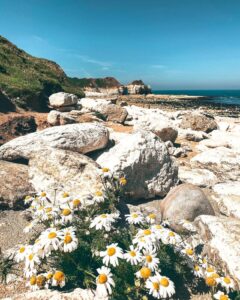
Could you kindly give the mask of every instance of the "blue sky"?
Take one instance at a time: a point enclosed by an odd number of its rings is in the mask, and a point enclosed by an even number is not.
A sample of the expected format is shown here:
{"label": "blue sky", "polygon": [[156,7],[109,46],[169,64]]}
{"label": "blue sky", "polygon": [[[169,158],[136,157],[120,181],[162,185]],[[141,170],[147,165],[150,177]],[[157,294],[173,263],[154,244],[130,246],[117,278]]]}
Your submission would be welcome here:
{"label": "blue sky", "polygon": [[97,77],[114,76],[123,83],[137,79],[141,79],[156,89],[240,89],[240,0],[234,0],[81,0],[0,0],[0,34],[9,39],[23,49],[33,55],[50,59],[58,62],[69,76],[84,77]]}

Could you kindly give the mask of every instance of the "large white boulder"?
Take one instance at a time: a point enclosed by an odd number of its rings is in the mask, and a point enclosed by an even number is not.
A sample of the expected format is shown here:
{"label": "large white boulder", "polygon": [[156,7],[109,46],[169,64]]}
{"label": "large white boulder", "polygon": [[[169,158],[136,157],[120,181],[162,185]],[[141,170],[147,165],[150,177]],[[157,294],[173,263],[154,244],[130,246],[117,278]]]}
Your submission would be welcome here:
{"label": "large white boulder", "polygon": [[240,236],[240,220],[235,219],[227,217],[221,217],[201,215],[195,221],[199,231],[200,236],[204,242],[204,246],[205,250],[210,258],[221,268],[236,281],[236,286],[240,289],[240,242],[239,244]]}
{"label": "large white boulder", "polygon": [[36,191],[45,191],[54,196],[55,190],[59,192],[65,191],[74,196],[81,196],[90,194],[94,194],[97,190],[101,190],[103,188],[100,176],[99,175],[99,168],[98,164],[88,157],[79,153],[75,153],[71,151],[49,148],[40,150],[37,154],[36,152],[29,161],[29,179]]}
{"label": "large white boulder", "polygon": [[166,195],[170,188],[176,184],[178,179],[177,174],[178,169],[173,159],[171,158],[165,145],[156,135],[149,131],[141,130],[130,135],[119,141],[119,143],[108,151],[98,157],[97,162],[103,167],[108,167],[116,173],[124,175],[128,182],[126,186],[126,191],[130,198],[137,199],[145,198],[146,199],[156,196],[162,196]]}
{"label": "large white boulder", "polygon": [[78,98],[76,95],[63,92],[57,92],[59,93],[52,94],[49,98],[49,102],[51,107],[56,107],[56,108],[60,107],[69,106],[73,106],[78,103]]}
{"label": "large white boulder", "polygon": [[13,161],[20,158],[29,159],[33,153],[37,153],[43,148],[47,147],[51,147],[61,149],[75,151],[73,152],[86,153],[103,148],[107,145],[109,137],[109,133],[107,128],[101,125],[92,123],[84,123],[80,124],[71,124],[63,126],[58,126],[50,128],[24,136],[14,139],[0,147],[0,159]]}

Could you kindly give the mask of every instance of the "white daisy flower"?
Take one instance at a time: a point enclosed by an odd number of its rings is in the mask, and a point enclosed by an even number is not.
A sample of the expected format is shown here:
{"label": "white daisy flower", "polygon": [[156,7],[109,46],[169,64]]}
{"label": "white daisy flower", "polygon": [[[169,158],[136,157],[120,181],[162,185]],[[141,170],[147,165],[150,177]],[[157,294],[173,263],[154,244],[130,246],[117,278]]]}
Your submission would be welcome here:
{"label": "white daisy flower", "polygon": [[83,203],[82,202],[80,199],[76,198],[74,199],[71,201],[70,201],[69,205],[72,210],[77,210],[81,208]]}
{"label": "white daisy flower", "polygon": [[29,279],[29,280],[26,285],[28,287],[33,291],[35,291],[39,289],[39,287],[37,285],[37,277],[36,275],[32,275]]}
{"label": "white daisy flower", "polygon": [[234,284],[233,280],[229,277],[221,277],[216,279],[219,284],[221,284],[221,286],[225,288],[228,293],[229,293],[230,289],[234,289]]}
{"label": "white daisy flower", "polygon": [[146,280],[151,276],[152,272],[150,268],[146,267],[142,267],[137,273],[136,271],[136,275],[138,278],[142,278],[142,279]]}
{"label": "white daisy flower", "polygon": [[59,199],[59,203],[61,204],[65,204],[69,203],[72,199],[69,193],[68,192],[64,192],[60,194],[60,196],[59,194],[57,198]]}
{"label": "white daisy flower", "polygon": [[169,230],[165,230],[164,234],[162,238],[162,242],[165,244],[171,244],[173,245],[180,244],[182,240],[180,236],[179,234],[178,236],[178,234],[174,232]]}
{"label": "white daisy flower", "polygon": [[156,273],[156,279],[158,279],[160,286],[160,290],[159,288],[160,293],[160,297],[163,298],[170,298],[174,293],[175,295],[175,288],[174,284],[169,278],[165,276],[161,276],[157,271]]}
{"label": "white daisy flower", "polygon": [[60,243],[60,245],[64,252],[71,252],[77,249],[78,243],[78,239],[76,237],[74,229],[71,227],[63,229],[60,235],[62,235],[62,239]]}
{"label": "white daisy flower", "polygon": [[26,245],[21,245],[16,252],[15,257],[16,262],[18,262],[18,263],[24,260],[26,256],[28,251],[27,250],[28,246]]}
{"label": "white daisy flower", "polygon": [[194,274],[195,276],[200,278],[204,277],[204,272],[202,267],[198,265],[195,265],[194,268]]}
{"label": "white daisy flower", "polygon": [[138,249],[134,249],[134,246],[132,245],[131,244],[130,249],[128,252],[124,254],[124,257],[128,263],[129,261],[131,265],[136,265],[142,261],[142,256],[139,250],[138,252]]}
{"label": "white daisy flower", "polygon": [[194,251],[190,245],[186,245],[184,249],[181,250],[182,253],[186,255],[191,259],[194,260]]}
{"label": "white daisy flower", "polygon": [[60,237],[61,239],[60,232],[55,228],[49,228],[42,232],[39,238],[40,241],[39,242],[43,248],[46,255],[52,251],[53,250],[58,250],[60,242]]}
{"label": "white daisy flower", "polygon": [[104,195],[102,191],[96,191],[94,196],[93,199],[94,202],[99,203],[104,202],[105,198],[104,200]]}
{"label": "white daisy flower", "polygon": [[110,264],[114,266],[114,267],[118,266],[119,262],[118,261],[119,258],[123,258],[123,255],[122,250],[118,245],[117,243],[112,243],[114,244],[109,245],[105,251],[101,251],[100,253],[100,257],[103,257],[103,263],[108,266]]}
{"label": "white daisy flower", "polygon": [[212,276],[211,275],[216,273],[216,269],[215,268],[211,266],[207,266],[205,270],[205,275],[208,277]]}
{"label": "white daisy flower", "polygon": [[23,230],[24,233],[29,233],[32,229],[38,222],[36,219],[34,220],[27,225]]}
{"label": "white daisy flower", "polygon": [[125,215],[126,219],[129,224],[135,224],[133,225],[140,224],[144,224],[144,217],[142,213],[138,212],[136,212],[129,214]]}
{"label": "white daisy flower", "polygon": [[207,257],[203,257],[200,255],[198,255],[198,259],[199,263],[201,266],[201,267],[206,268],[208,267],[208,261]]}
{"label": "white daisy flower", "polygon": [[154,231],[149,228],[145,229],[142,229],[138,230],[137,234],[136,235],[137,238],[144,238],[147,242],[148,240],[149,244],[154,243],[158,240],[156,235]]}
{"label": "white daisy flower", "polygon": [[229,296],[225,294],[221,291],[218,291],[217,293],[213,295],[214,298],[218,300],[232,300],[228,297]]}
{"label": "white daisy flower", "polygon": [[25,197],[24,202],[25,206],[27,204],[30,204],[34,199],[34,197],[28,195],[28,196]]}
{"label": "white daisy flower", "polygon": [[147,223],[151,224],[155,224],[156,222],[157,215],[154,213],[150,213],[152,214],[149,214],[146,218]]}
{"label": "white daisy flower", "polygon": [[154,224],[156,225],[152,225],[150,229],[154,232],[158,240],[160,240],[162,237],[166,229],[161,225],[159,224]]}
{"label": "white daisy flower", "polygon": [[144,237],[140,237],[142,236],[138,237],[135,237],[132,242],[137,245],[137,249],[141,250],[146,249],[146,250],[154,248],[155,245],[154,244],[152,241]]}
{"label": "white daisy flower", "polygon": [[67,206],[63,207],[61,207],[62,209],[60,214],[61,216],[61,220],[63,224],[70,223],[72,222],[73,218],[73,213],[71,209]]}
{"label": "white daisy flower", "polygon": [[101,169],[100,174],[102,176],[105,178],[109,178],[113,175],[112,174],[109,168],[105,167]]}
{"label": "white daisy flower", "polygon": [[114,223],[119,216],[118,214],[103,214],[98,216],[97,216],[92,220],[90,224],[90,228],[94,228],[94,226],[96,230],[102,230],[103,228],[107,231],[110,231],[112,228],[112,223]]}
{"label": "white daisy flower", "polygon": [[153,271],[157,269],[158,269],[159,259],[158,257],[157,259],[157,253],[151,249],[152,250],[148,251],[144,250],[143,253],[143,261],[144,265],[151,269]]}
{"label": "white daisy flower", "polygon": [[40,264],[40,260],[37,254],[36,254],[32,252],[28,252],[25,258],[25,269],[24,271],[25,275],[27,278],[33,275],[34,274],[36,274],[36,270],[35,266]]}
{"label": "white daisy flower", "polygon": [[183,219],[184,220],[180,220],[179,223],[184,228],[191,232],[196,232],[197,230],[196,226],[193,225],[190,221]]}
{"label": "white daisy flower", "polygon": [[151,276],[153,277],[149,277],[146,282],[146,288],[149,289],[149,294],[153,296],[155,298],[160,299],[161,297],[160,287],[160,283],[157,277],[155,276]]}
{"label": "white daisy flower", "polygon": [[58,286],[62,287],[65,286],[65,275],[62,271],[58,271],[58,270],[53,274],[52,281],[52,286]]}
{"label": "white daisy flower", "polygon": [[97,289],[96,287],[96,292],[99,297],[107,297],[107,296],[112,294],[112,288],[111,286],[115,287],[115,284],[112,278],[113,275],[112,274],[110,269],[104,266],[101,266],[103,267],[97,269],[98,274],[99,274],[97,278],[96,279]]}

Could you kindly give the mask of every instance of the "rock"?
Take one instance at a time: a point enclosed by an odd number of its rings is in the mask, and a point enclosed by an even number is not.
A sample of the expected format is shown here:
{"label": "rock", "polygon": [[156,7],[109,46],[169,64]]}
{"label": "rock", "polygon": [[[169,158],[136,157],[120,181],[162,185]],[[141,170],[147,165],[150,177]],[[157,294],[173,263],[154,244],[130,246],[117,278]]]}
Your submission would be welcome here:
{"label": "rock", "polygon": [[51,107],[56,107],[56,108],[68,106],[74,106],[78,101],[78,97],[75,95],[63,92],[57,92],[59,93],[52,94],[49,98],[49,102]]}
{"label": "rock", "polygon": [[195,168],[196,169],[189,168],[185,166],[179,166],[179,178],[182,182],[186,183],[190,183],[194,185],[196,185],[200,187],[210,187],[217,183],[218,181],[217,177],[216,176],[213,172],[210,171],[205,169]]}
{"label": "rock", "polygon": [[214,215],[214,211],[208,199],[202,190],[198,187],[194,185],[190,184],[182,184],[177,186],[170,191],[161,203],[161,211],[163,220],[169,220],[172,227],[177,231],[180,227],[177,225],[180,220],[185,219],[189,221],[194,221],[194,219],[200,215]]}
{"label": "rock", "polygon": [[11,296],[11,298],[3,298],[3,300],[37,300],[35,299],[42,300],[107,300],[106,298],[102,298],[98,296],[96,299],[95,293],[91,290],[86,290],[78,288],[70,292],[62,292],[55,290],[40,290],[31,292],[31,291],[21,294],[19,294],[15,296]]}
{"label": "rock", "polygon": [[47,147],[51,147],[60,149],[69,150],[76,152],[82,153],[86,153],[103,148],[107,145],[109,137],[109,133],[107,128],[103,126],[98,124],[83,123],[81,124],[73,124],[62,126],[57,126],[53,127],[34,133],[21,137],[15,139],[7,143],[0,147],[0,159],[7,160],[11,161],[24,158],[25,159],[29,159],[33,153],[38,152],[43,148]]}
{"label": "rock", "polygon": [[76,123],[75,119],[63,113],[61,113],[60,118],[60,125],[63,125],[72,124]]}
{"label": "rock", "polygon": [[150,86],[145,85],[143,81],[141,80],[136,80],[132,82],[126,86],[128,94],[147,94],[151,93],[151,89]]}
{"label": "rock", "polygon": [[74,196],[79,196],[91,194],[94,194],[97,190],[102,189],[102,183],[99,174],[99,166],[91,159],[84,155],[70,151],[48,148],[35,153],[29,161],[29,173],[30,181],[35,189],[38,191],[45,191],[53,195],[57,189],[59,192],[64,191],[68,192]]}
{"label": "rock", "polygon": [[51,110],[48,114],[47,119],[47,121],[50,125],[55,126],[61,125],[60,124],[60,114],[61,114],[60,112],[55,110]]}
{"label": "rock", "polygon": [[177,183],[177,167],[173,159],[171,158],[165,145],[157,136],[149,131],[142,130],[134,133],[119,141],[119,143],[108,151],[99,156],[97,162],[103,167],[108,167],[117,174],[124,174],[128,182],[125,189],[130,199],[147,199],[156,196],[165,196],[169,189]]}
{"label": "rock", "polygon": [[5,143],[14,138],[25,135],[29,133],[35,132],[37,128],[37,125],[33,116],[24,116],[18,115],[20,116],[10,116],[6,121],[0,122],[0,145]]}
{"label": "rock", "polygon": [[205,250],[210,258],[223,270],[234,279],[235,279],[237,287],[240,288],[240,242],[239,244],[240,236],[240,220],[224,217],[207,216],[203,215],[198,217],[195,221],[195,223],[199,229],[199,233],[205,244]]}
{"label": "rock", "polygon": [[240,182],[238,181],[229,181],[231,182],[220,183],[213,186],[213,190],[217,195],[217,200],[218,206],[221,212],[226,215],[234,217],[240,219]]}
{"label": "rock", "polygon": [[110,102],[104,99],[96,99],[96,100],[88,98],[82,98],[80,102],[83,108],[96,112],[100,114],[108,121],[116,122],[118,123],[122,123],[124,122],[126,118],[128,113],[127,113],[126,109]]}
{"label": "rock", "polygon": [[203,152],[197,155],[191,159],[191,165],[194,167],[198,167],[202,168],[207,169],[215,173],[219,180],[223,181],[230,180],[238,180],[240,175],[240,154],[230,149],[223,147],[216,147],[218,148],[211,149]]}
{"label": "rock", "polygon": [[206,115],[191,113],[189,115],[189,113],[184,116],[180,125],[181,128],[186,129],[190,128],[190,129],[198,131],[203,131],[207,133],[208,133],[218,128],[217,124],[214,119],[214,118],[206,116]]}
{"label": "rock", "polygon": [[178,147],[180,148],[174,147],[170,148],[169,149],[169,154],[175,157],[186,157],[187,155],[187,154],[184,148]]}
{"label": "rock", "polygon": [[29,182],[28,170],[28,166],[9,162],[4,161],[0,161],[0,208],[13,208],[15,209],[23,207],[23,200],[25,196],[30,194],[33,192],[33,188]]}
{"label": "rock", "polygon": [[208,136],[205,132],[201,131],[199,131],[188,129],[179,129],[179,137],[182,138],[183,138],[189,141],[193,141],[198,142],[208,138]]}

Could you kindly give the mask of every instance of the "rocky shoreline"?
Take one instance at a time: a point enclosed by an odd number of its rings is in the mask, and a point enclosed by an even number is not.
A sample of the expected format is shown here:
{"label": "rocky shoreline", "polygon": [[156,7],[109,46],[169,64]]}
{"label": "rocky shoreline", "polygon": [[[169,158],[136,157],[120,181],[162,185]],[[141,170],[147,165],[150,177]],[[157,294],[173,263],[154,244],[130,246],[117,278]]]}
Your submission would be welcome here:
{"label": "rocky shoreline", "polygon": [[[167,219],[176,231],[177,220],[184,219],[194,222],[198,229],[197,238],[203,241],[205,252],[228,274],[234,278],[236,287],[240,288],[240,170],[240,119],[238,113],[228,112],[224,115],[216,109],[211,115],[211,107],[205,110],[203,106],[197,107],[190,106],[205,99],[199,98],[170,97],[164,100],[162,96],[155,98],[148,96],[121,96],[114,100],[90,98],[77,99],[65,93],[59,93],[50,99],[50,105],[55,109],[44,115],[44,123],[50,128],[34,128],[30,131],[18,130],[19,138],[13,135],[0,146],[0,226],[0,235],[3,242],[6,232],[11,231],[10,239],[2,245],[4,251],[23,241],[24,236],[19,233],[20,227],[25,225],[24,207],[21,201],[27,194],[42,190],[63,190],[71,192],[79,191],[83,194],[101,188],[101,183],[98,178],[98,168],[108,167],[117,174],[124,174],[127,180],[126,191],[128,196],[126,202],[129,210],[152,208],[162,220]],[[15,226],[8,228],[7,221],[13,214],[13,210],[20,222],[15,235]],[[12,296],[11,291],[0,292],[0,297]],[[72,104],[76,105],[72,111],[67,110]],[[180,102],[186,104],[188,109],[184,106],[179,109]],[[35,115],[36,124],[41,115]]]}

